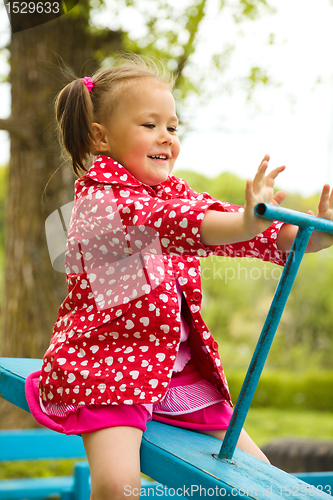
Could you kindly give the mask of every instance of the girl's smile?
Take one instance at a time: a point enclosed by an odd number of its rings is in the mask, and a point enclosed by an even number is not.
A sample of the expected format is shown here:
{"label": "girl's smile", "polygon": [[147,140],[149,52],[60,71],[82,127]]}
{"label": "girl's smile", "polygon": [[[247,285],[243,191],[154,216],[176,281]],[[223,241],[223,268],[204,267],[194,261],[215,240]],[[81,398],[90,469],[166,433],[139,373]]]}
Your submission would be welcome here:
{"label": "girl's smile", "polygon": [[177,132],[178,119],[175,112],[175,104],[171,92],[153,80],[146,80],[137,84],[131,84],[133,88],[132,92],[126,91],[126,101],[122,92],[119,96],[119,104],[106,125],[94,124],[95,140],[96,149],[100,152],[105,152],[124,167],[134,176],[143,183],[153,186],[165,181],[172,170],[179,154],[180,148]]}

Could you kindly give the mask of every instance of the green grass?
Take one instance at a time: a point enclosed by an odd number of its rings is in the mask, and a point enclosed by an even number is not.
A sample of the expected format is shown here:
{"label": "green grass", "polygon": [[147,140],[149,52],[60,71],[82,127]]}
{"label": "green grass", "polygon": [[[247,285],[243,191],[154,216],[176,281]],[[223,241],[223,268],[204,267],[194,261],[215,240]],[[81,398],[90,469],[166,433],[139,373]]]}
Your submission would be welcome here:
{"label": "green grass", "polygon": [[0,480],[7,479],[39,477],[65,476],[73,474],[74,466],[79,460],[67,459],[60,460],[51,460],[47,461],[43,460],[35,461],[28,461],[6,462],[0,464]]}
{"label": "green grass", "polygon": [[244,427],[246,431],[259,447],[273,440],[284,437],[301,437],[311,439],[333,440],[333,414],[330,412],[305,411],[293,410],[286,410],[271,408],[254,408],[249,411]]}

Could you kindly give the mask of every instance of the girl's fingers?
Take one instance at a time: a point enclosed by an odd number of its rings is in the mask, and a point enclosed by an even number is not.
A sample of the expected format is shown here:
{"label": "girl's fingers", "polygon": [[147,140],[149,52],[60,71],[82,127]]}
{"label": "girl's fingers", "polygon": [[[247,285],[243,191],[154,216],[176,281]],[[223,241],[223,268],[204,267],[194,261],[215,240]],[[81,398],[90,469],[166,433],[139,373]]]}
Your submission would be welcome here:
{"label": "girl's fingers", "polygon": [[267,154],[266,154],[263,159],[261,163],[262,164],[264,162],[269,162],[270,158],[271,157]]}
{"label": "girl's fingers", "polygon": [[333,188],[331,191],[329,184],[325,184],[323,188],[323,193],[325,189],[325,195],[326,195],[328,200],[329,208],[332,208],[333,206]]}
{"label": "girl's fingers", "polygon": [[275,178],[282,172],[286,169],[286,166],[284,165],[282,166],[277,167],[271,171],[269,175],[273,176]]}
{"label": "girl's fingers", "polygon": [[330,186],[326,183],[323,187],[320,198],[318,206],[319,213],[325,212],[331,208],[332,208],[333,202],[333,190],[330,195]]}
{"label": "girl's fingers", "polygon": [[275,180],[279,174],[285,170],[286,166],[281,166],[274,169],[265,176],[268,165],[266,161],[261,164],[255,177],[253,182],[254,192],[257,193],[264,187],[267,186],[273,189],[275,182]]}
{"label": "girl's fingers", "polygon": [[259,176],[260,177],[264,176],[265,173],[268,167],[268,162],[266,161],[262,161],[262,162],[259,166],[256,174],[255,177]]}
{"label": "girl's fingers", "polygon": [[250,178],[246,180],[245,197],[247,203],[251,203],[253,200],[253,182]]}
{"label": "girl's fingers", "polygon": [[267,176],[267,178],[272,179],[274,180],[279,174],[285,170],[286,166],[281,166],[272,170]]}
{"label": "girl's fingers", "polygon": [[[263,178],[268,167],[268,161],[264,160],[263,160],[259,167],[257,172],[255,178]],[[279,166],[281,167],[277,167],[267,174],[267,178],[275,179],[281,172],[285,170],[286,166]]]}
{"label": "girl's fingers", "polygon": [[[255,195],[262,193],[264,195],[266,187],[270,188],[274,188],[275,179],[281,172],[285,170],[286,166],[281,166],[274,169],[266,175],[269,159],[270,161],[270,157],[267,153],[263,159],[257,170],[255,177],[251,183],[247,183],[246,192],[247,200],[253,199]],[[279,195],[276,199],[276,203],[281,203],[286,195]]]}
{"label": "girl's fingers", "polygon": [[275,205],[279,205],[283,202],[286,197],[286,192],[282,191],[278,191],[274,196],[272,202]]}
{"label": "girl's fingers", "polygon": [[268,167],[268,162],[265,160],[263,160],[259,167],[255,176],[253,180],[253,189],[254,193],[257,193],[261,189],[264,184],[266,171]]}

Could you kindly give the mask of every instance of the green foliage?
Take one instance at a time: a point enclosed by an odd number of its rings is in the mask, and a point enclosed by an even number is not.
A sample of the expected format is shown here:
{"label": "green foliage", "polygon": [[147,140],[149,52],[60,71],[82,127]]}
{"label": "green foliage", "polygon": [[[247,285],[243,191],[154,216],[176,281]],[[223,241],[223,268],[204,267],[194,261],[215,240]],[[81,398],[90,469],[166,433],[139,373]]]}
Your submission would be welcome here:
{"label": "green foliage", "polygon": [[[25,461],[3,462],[0,465],[0,480],[9,479],[41,478],[44,477],[67,476],[72,476],[74,471],[74,465],[81,460],[73,459],[60,459],[58,460],[45,460]],[[150,479],[147,475],[141,474],[141,476]]]}
{"label": "green foliage", "polygon": [[262,84],[264,85],[270,82],[270,78],[265,70],[259,67],[254,67],[250,69],[250,72],[246,79],[245,80],[245,84],[247,88],[247,98],[249,101],[252,97],[252,96],[254,89],[259,85],[257,84]]}
{"label": "green foliage", "polygon": [[260,447],[273,440],[284,437],[294,436],[305,438],[323,440],[333,440],[333,414],[328,412],[305,411],[291,410],[287,408],[282,409],[270,408],[251,408],[248,414],[244,428],[254,441]]}
{"label": "green foliage", "polygon": [[[280,370],[278,371],[264,371],[260,379],[252,404],[252,408],[265,408],[269,407],[273,408],[304,411],[324,411],[333,413],[333,401],[331,396],[333,388],[333,373],[330,371],[317,371],[313,370],[300,373],[294,373]],[[226,373],[231,394],[235,403],[239,393],[245,376],[244,372],[232,370]]]}
{"label": "green foliage", "polygon": [[303,260],[279,328],[279,333],[273,345],[270,357],[270,363],[282,368],[293,367],[305,368],[310,365],[319,369],[332,369],[332,335],[333,327],[332,304],[333,299],[331,291],[331,287],[333,272],[333,253],[331,248],[318,254],[308,255]]}
{"label": "green foliage", "polygon": [[4,200],[7,193],[7,185],[8,171],[8,167],[6,166],[0,166],[0,199],[1,207],[3,207]]}
{"label": "green foliage", "polygon": [[[87,23],[89,23],[90,14],[92,6],[89,0],[80,0],[75,6],[75,7],[67,11],[66,16],[67,16],[72,19],[75,20],[80,18]],[[93,0],[92,4],[93,4],[95,8],[98,7],[96,0]]]}
{"label": "green foliage", "polygon": [[261,0],[258,2],[254,0],[240,0],[240,5],[241,11],[243,16],[246,16],[252,19],[254,19],[258,16],[259,12],[259,8],[263,6],[267,8],[268,8],[268,4],[267,4],[266,0]]}
{"label": "green foliage", "polygon": [[[131,33],[125,33],[123,40],[125,49],[137,53],[144,55],[162,62],[166,67],[176,75],[176,99],[182,101],[189,91],[199,91],[194,84],[183,72],[191,54],[195,51],[195,43],[200,24],[205,16],[205,8],[207,0],[198,0],[194,2],[187,2],[179,3],[177,7],[163,0],[149,0],[143,2],[132,0],[126,4],[137,11],[145,21],[146,33],[135,39]],[[118,4],[117,12],[120,12],[121,8]]]}
{"label": "green foliage", "polygon": [[243,205],[245,201],[244,196],[245,185],[244,180],[229,172],[223,172],[216,178],[209,178],[201,174],[188,170],[178,169],[174,171],[175,175],[186,180],[189,184],[191,188],[198,192],[207,192],[212,196],[217,199],[240,205]]}
{"label": "green foliage", "polygon": [[261,13],[274,12],[274,8],[268,4],[267,0],[240,0],[236,3],[229,0],[220,0],[220,8],[221,10],[226,7],[230,7],[234,8],[234,18],[236,22],[241,22],[245,18],[252,20],[256,19]]}
{"label": "green foliage", "polygon": [[211,194],[210,190],[212,186],[212,179],[207,178],[206,176],[190,170],[185,170],[177,169],[172,172],[175,176],[186,180],[191,188],[198,192],[207,192]]}

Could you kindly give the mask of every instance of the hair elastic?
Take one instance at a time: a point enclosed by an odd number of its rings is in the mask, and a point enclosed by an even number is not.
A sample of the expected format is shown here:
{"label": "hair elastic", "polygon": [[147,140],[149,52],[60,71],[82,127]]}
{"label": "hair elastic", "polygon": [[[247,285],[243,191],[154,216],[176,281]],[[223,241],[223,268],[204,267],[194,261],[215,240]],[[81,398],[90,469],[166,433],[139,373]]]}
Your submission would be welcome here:
{"label": "hair elastic", "polygon": [[89,92],[91,92],[94,86],[94,84],[93,80],[89,77],[85,77],[81,79],[83,81]]}

